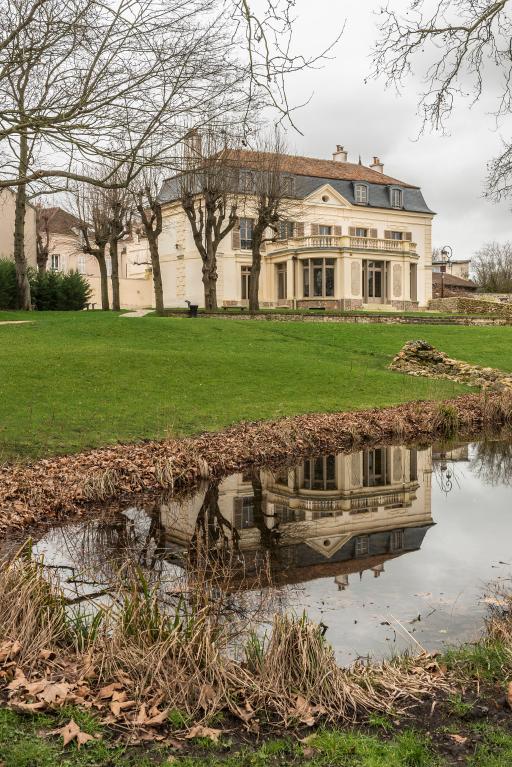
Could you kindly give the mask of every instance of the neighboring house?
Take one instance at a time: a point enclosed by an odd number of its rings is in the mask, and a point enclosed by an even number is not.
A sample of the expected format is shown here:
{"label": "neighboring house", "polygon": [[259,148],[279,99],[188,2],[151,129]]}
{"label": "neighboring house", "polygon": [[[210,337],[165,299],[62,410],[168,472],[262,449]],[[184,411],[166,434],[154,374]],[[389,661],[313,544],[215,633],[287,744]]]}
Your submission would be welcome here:
{"label": "neighboring house", "polygon": [[[7,188],[0,191],[0,259],[13,259],[14,233],[15,201],[15,194],[11,189]],[[32,267],[36,267],[36,211],[33,205],[27,204],[26,210],[25,227],[25,253],[28,264]]]}
{"label": "neighboring house", "polygon": [[[280,160],[283,171],[289,179],[291,194],[300,204],[300,215],[295,220],[282,222],[279,241],[265,245],[260,282],[260,302],[261,306],[320,307],[337,309],[378,308],[413,309],[426,306],[432,295],[432,222],[434,214],[427,205],[419,188],[384,174],[384,165],[376,157],[370,167],[347,162],[347,152],[339,145],[331,161],[288,155]],[[160,196],[163,206],[164,227],[160,240],[160,248],[165,306],[183,306],[186,299],[204,306],[201,259],[194,244],[190,226],[179,200],[179,176],[164,181]],[[250,196],[240,214],[239,224],[219,246],[217,294],[219,305],[244,305],[248,303],[248,275],[250,267],[253,222]],[[254,170],[256,153],[244,151],[237,154],[237,165],[249,173]]]}
{"label": "neighboring house", "polygon": [[[40,215],[43,230],[48,226],[49,236],[49,247],[47,268],[65,272],[76,271],[86,277],[92,289],[91,302],[101,308],[101,290],[99,266],[95,257],[84,253],[82,247],[82,236],[78,219],[71,213],[60,207],[42,209]],[[122,308],[138,308],[152,306],[152,284],[145,274],[132,274],[126,251],[127,243],[122,243],[120,249],[120,292]],[[110,256],[106,255],[107,269],[109,276],[111,272]],[[109,285],[110,299],[112,294],[110,283]]]}
{"label": "neighboring house", "polygon": [[432,260],[432,266],[433,272],[442,273],[446,273],[465,280],[469,280],[471,261],[471,259],[461,260],[452,260],[447,259],[446,254],[441,251],[435,251]]}
{"label": "neighboring house", "polygon": [[205,531],[215,528],[225,536],[225,544],[238,550],[244,562],[245,584],[250,585],[253,566],[262,560],[261,549],[268,549],[273,556],[271,562],[275,582],[303,582],[317,578],[332,577],[339,590],[349,586],[349,574],[367,571],[377,578],[383,572],[385,562],[421,547],[424,536],[433,523],[431,513],[431,489],[432,457],[430,449],[421,451],[397,446],[308,459],[291,469],[275,473],[261,471],[261,494],[255,495],[251,473],[233,475],[219,484],[218,504],[208,505],[208,495],[204,492],[186,501],[171,501],[160,505],[160,523],[165,533],[166,546],[174,552],[176,546],[189,547]]}
{"label": "neighboring house", "polygon": [[477,291],[478,287],[475,283],[470,280],[453,275],[449,273],[439,272],[432,272],[432,290],[433,298],[438,298],[449,297],[462,294],[473,293]]}

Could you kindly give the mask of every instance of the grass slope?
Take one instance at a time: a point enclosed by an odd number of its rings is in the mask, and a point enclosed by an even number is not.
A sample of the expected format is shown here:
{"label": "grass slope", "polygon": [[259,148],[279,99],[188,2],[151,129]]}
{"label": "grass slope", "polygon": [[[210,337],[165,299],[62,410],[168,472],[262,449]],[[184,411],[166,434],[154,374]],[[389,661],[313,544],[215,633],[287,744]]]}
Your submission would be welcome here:
{"label": "grass slope", "polygon": [[[109,312],[34,314],[32,325],[0,325],[0,459],[34,457],[89,448],[116,442],[188,434],[218,429],[244,419],[256,420],[309,412],[344,410],[396,404],[409,400],[450,397],[464,390],[451,382],[411,378],[386,370],[391,358],[410,338],[422,337],[454,356],[476,363],[512,370],[512,327],[471,327],[313,324],[160,318],[124,319]],[[25,319],[27,315],[1,312],[0,320]]]}

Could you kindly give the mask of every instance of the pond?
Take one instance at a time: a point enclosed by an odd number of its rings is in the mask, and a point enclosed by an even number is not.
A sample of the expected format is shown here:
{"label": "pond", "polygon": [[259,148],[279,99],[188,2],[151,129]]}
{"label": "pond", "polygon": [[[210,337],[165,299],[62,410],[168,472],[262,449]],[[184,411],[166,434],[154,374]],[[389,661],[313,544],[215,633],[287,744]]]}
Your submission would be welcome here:
{"label": "pond", "polygon": [[335,648],[340,662],[349,663],[360,657],[382,658],[407,648],[433,650],[479,637],[488,607],[500,601],[496,588],[509,585],[512,569],[512,441],[488,440],[483,442],[416,449],[393,446],[344,454],[313,457],[294,467],[235,474],[218,483],[205,484],[195,494],[182,498],[169,496],[125,508],[118,513],[49,529],[34,547],[35,554],[44,555],[45,565],[58,572],[67,596],[77,602],[107,599],[108,583],[126,560],[134,562],[155,582],[160,582],[162,598],[179,592],[184,572],[190,564],[190,553],[204,547],[220,562],[235,562],[239,568],[238,595],[255,605],[263,593],[272,594],[271,610],[288,609],[306,613],[325,626],[326,637]]}

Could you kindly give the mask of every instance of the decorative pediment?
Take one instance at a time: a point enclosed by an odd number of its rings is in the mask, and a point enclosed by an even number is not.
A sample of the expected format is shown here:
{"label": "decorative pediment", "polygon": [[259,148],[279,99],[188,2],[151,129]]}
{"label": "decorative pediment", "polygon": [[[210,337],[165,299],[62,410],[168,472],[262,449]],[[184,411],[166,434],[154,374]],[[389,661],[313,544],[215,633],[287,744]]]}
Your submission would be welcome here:
{"label": "decorative pediment", "polygon": [[342,535],[329,535],[327,532],[325,535],[314,538],[309,538],[303,542],[314,550],[323,555],[326,559],[330,558],[352,538],[353,533],[350,533]]}
{"label": "decorative pediment", "polygon": [[345,207],[349,208],[353,206],[335,189],[330,184],[326,183],[314,190],[314,191],[304,198],[304,202],[317,204],[325,206]]}

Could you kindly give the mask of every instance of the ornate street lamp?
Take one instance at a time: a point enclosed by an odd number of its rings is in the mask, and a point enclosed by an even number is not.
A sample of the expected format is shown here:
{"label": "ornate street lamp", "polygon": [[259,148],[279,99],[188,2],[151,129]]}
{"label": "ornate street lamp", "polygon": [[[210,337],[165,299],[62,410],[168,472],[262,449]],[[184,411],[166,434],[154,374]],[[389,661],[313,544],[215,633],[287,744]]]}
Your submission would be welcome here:
{"label": "ornate street lamp", "polygon": [[447,266],[450,264],[453,257],[453,250],[451,246],[445,245],[441,250],[441,256],[444,258],[444,262],[441,263],[441,298],[444,298],[444,276],[447,270]]}

